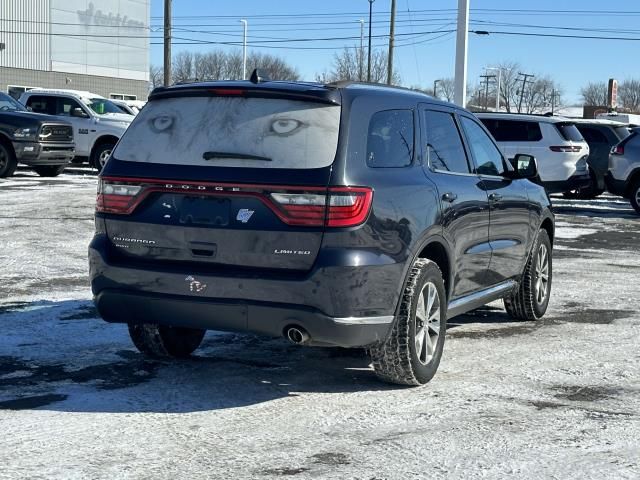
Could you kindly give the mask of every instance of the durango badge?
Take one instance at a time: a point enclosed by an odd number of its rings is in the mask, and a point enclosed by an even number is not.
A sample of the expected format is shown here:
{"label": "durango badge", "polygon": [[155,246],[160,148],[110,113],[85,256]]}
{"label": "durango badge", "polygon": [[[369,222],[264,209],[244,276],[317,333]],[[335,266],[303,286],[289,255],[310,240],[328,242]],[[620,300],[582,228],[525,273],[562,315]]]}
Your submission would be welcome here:
{"label": "durango badge", "polygon": [[239,210],[235,219],[243,223],[247,223],[251,217],[254,213],[254,211],[253,210],[245,209],[244,208]]}

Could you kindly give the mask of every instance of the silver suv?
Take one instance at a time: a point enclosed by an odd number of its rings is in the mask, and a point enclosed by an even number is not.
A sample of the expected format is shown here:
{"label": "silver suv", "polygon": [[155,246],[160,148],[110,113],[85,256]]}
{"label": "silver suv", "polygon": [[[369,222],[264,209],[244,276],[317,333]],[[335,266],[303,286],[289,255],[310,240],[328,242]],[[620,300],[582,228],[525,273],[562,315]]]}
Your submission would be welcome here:
{"label": "silver suv", "polygon": [[609,158],[609,168],[605,178],[608,190],[612,193],[629,199],[631,204],[636,211],[640,214],[640,129],[634,129],[632,134],[612,148]]}

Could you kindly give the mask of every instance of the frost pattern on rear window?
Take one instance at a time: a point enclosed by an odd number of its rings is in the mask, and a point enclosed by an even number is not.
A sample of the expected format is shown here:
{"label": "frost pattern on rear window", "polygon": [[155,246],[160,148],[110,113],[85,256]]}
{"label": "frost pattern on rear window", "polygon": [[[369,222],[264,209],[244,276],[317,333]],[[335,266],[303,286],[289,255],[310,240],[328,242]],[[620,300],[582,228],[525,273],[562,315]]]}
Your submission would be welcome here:
{"label": "frost pattern on rear window", "polygon": [[313,103],[278,99],[203,97],[184,97],[151,101],[138,115],[130,126],[114,151],[114,157],[125,161],[206,166],[299,169],[324,167],[333,163],[337,148],[340,114],[340,107]]}

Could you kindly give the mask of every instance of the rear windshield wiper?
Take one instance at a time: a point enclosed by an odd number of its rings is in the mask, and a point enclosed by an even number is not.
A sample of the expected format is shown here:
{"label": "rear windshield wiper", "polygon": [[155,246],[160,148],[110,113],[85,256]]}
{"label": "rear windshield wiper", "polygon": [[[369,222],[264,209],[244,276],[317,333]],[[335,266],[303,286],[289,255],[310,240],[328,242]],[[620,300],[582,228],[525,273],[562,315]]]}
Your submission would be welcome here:
{"label": "rear windshield wiper", "polygon": [[248,154],[233,153],[227,152],[222,152],[208,151],[203,153],[203,160],[229,159],[253,160],[262,161],[272,161],[271,158]]}

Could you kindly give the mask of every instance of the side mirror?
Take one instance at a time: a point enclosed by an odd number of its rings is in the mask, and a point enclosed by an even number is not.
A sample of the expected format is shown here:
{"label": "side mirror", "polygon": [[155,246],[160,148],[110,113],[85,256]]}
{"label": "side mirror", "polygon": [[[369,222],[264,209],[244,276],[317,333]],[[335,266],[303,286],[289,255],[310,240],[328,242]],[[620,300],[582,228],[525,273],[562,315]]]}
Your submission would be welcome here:
{"label": "side mirror", "polygon": [[32,112],[33,112],[33,110],[31,106],[26,106],[28,107],[25,107],[27,111]]}
{"label": "side mirror", "polygon": [[538,175],[538,171],[537,162],[534,156],[526,154],[516,154],[514,158],[509,160],[515,169],[515,177],[525,179],[535,179]]}
{"label": "side mirror", "polygon": [[88,115],[79,107],[75,107],[71,109],[70,116],[74,117],[87,118],[88,118]]}

